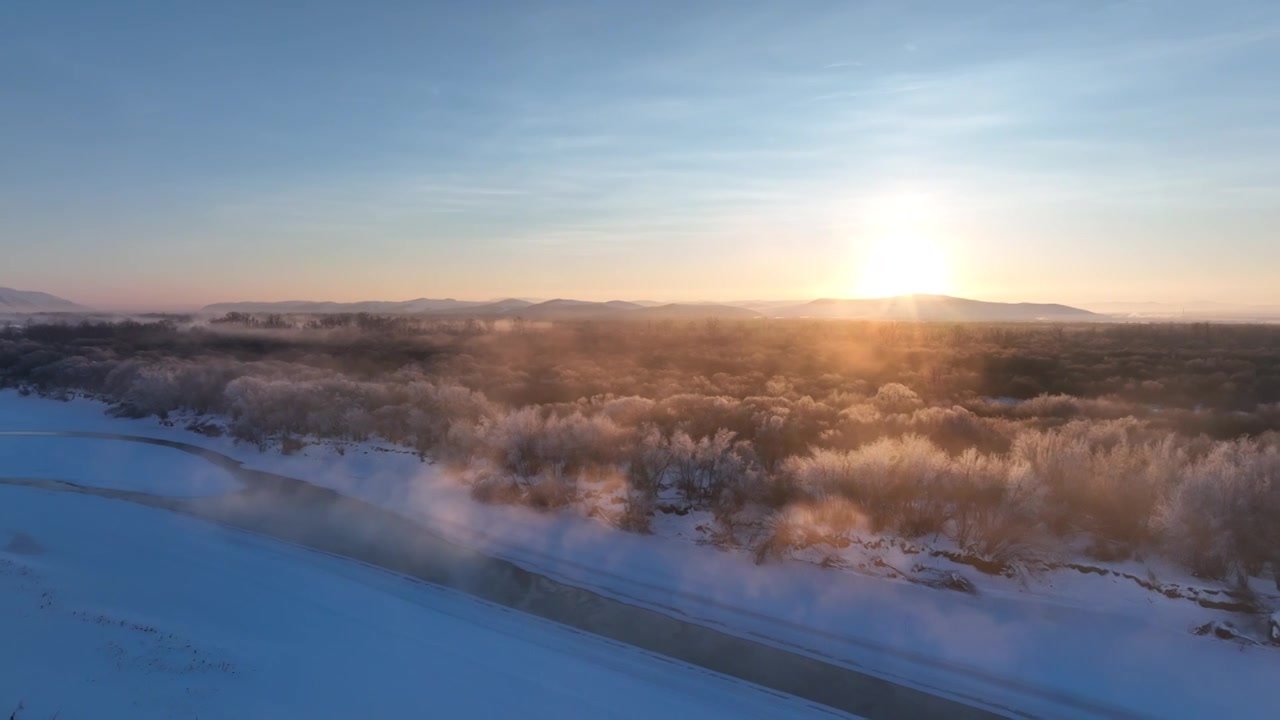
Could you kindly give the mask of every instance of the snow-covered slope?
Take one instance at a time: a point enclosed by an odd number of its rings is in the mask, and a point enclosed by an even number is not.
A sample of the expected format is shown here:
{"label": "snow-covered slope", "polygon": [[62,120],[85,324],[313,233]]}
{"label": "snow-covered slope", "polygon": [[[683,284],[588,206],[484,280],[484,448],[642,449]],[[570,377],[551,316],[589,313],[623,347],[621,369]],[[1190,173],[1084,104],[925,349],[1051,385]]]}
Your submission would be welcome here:
{"label": "snow-covered slope", "polygon": [[813,712],[803,703],[431,586],[350,562],[126,502],[32,488],[0,486],[0,711],[23,719],[298,718],[517,717],[523,718],[800,717]]}

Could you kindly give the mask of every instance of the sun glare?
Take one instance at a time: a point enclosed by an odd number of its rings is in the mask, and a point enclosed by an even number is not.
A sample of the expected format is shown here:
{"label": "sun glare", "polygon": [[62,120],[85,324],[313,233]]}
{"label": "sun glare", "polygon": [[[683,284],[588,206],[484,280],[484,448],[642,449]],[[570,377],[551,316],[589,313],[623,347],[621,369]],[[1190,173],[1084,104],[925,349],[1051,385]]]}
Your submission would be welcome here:
{"label": "sun glare", "polygon": [[949,291],[949,268],[944,252],[934,239],[939,231],[936,225],[936,207],[929,196],[918,194],[898,194],[875,203],[871,219],[871,229],[859,261],[856,294],[865,297],[885,297],[909,294],[944,294]]}
{"label": "sun glare", "polygon": [[883,239],[877,242],[864,257],[857,289],[860,295],[867,297],[885,297],[909,294],[945,294],[948,290],[946,264],[937,248],[926,241],[915,238],[900,237]]}

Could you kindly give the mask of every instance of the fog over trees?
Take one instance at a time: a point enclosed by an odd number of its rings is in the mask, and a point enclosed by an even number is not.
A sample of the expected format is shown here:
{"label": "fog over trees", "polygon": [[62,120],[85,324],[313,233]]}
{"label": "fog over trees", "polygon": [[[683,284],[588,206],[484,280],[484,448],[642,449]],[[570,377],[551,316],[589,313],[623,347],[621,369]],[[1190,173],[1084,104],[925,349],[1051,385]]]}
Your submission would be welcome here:
{"label": "fog over trees", "polygon": [[613,497],[617,502],[592,505],[620,528],[645,533],[658,513],[709,511],[717,543],[750,548],[761,562],[788,549],[871,534],[923,541],[944,537],[975,567],[1000,573],[1069,547],[1101,560],[1149,555],[1163,557],[1202,577],[1234,581],[1280,572],[1280,327],[1223,325],[996,325],[780,320],[539,323],[362,315],[295,316],[231,313],[210,324],[177,317],[158,321],[30,325],[0,330],[0,385],[55,396],[75,391],[106,399],[121,416],[178,416],[199,432],[228,432],[241,441],[288,450],[303,442],[381,440],[402,445],[455,470],[477,500],[580,510],[582,497]]}

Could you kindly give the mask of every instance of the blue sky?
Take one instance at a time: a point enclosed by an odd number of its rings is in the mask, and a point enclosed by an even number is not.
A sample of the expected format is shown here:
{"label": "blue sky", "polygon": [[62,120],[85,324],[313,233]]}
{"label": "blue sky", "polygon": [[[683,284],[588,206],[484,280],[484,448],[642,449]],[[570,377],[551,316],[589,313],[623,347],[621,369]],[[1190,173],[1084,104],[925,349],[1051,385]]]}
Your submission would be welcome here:
{"label": "blue sky", "polygon": [[859,295],[866,262],[905,225],[922,240],[910,250],[945,258],[949,292],[972,297],[1080,302],[1123,300],[1280,302],[1280,3],[1272,2],[604,2],[49,2],[0,6],[0,285],[39,289],[91,303],[180,305],[239,299],[572,296],[587,298],[732,299]]}

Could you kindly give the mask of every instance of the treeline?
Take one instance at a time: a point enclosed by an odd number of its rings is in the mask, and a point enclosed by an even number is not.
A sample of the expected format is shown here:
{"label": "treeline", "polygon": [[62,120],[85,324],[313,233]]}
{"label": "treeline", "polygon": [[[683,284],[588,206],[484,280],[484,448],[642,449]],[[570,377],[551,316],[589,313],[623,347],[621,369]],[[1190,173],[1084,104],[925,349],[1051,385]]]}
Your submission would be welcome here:
{"label": "treeline", "polygon": [[862,394],[893,381],[909,386],[928,404],[956,403],[979,397],[1030,399],[1047,394],[1116,401],[1156,410],[1196,408],[1247,413],[1280,401],[1280,327],[1239,325],[1004,325],[814,321],[735,321],[624,323],[590,322],[541,325],[500,320],[357,314],[299,316],[229,313],[205,326],[184,317],[153,322],[50,323],[0,329],[11,363],[15,343],[22,338],[73,356],[130,358],[142,354],[288,360],[354,374],[386,372],[432,360],[430,373],[455,378],[501,402],[516,405],[571,401],[599,394],[652,396],[692,391],[736,397],[770,394],[780,381],[797,394],[818,398],[836,392]]}
{"label": "treeline", "polygon": [[235,438],[256,444],[311,439],[387,440],[457,467],[479,500],[580,508],[588,495],[618,500],[591,506],[627,529],[645,531],[656,512],[707,511],[712,517],[718,542],[752,547],[761,559],[790,548],[845,542],[861,533],[950,538],[967,555],[995,569],[1054,548],[1076,547],[1102,560],[1158,552],[1204,577],[1240,579],[1275,572],[1280,554],[1280,327],[1207,325],[1003,326],[788,321],[612,323],[501,326],[425,320],[317,324],[313,320],[258,324],[238,319],[208,326],[179,322],[37,325],[0,331],[0,383],[50,394],[72,388],[110,399],[119,414],[166,416],[177,412],[224,417]]}

